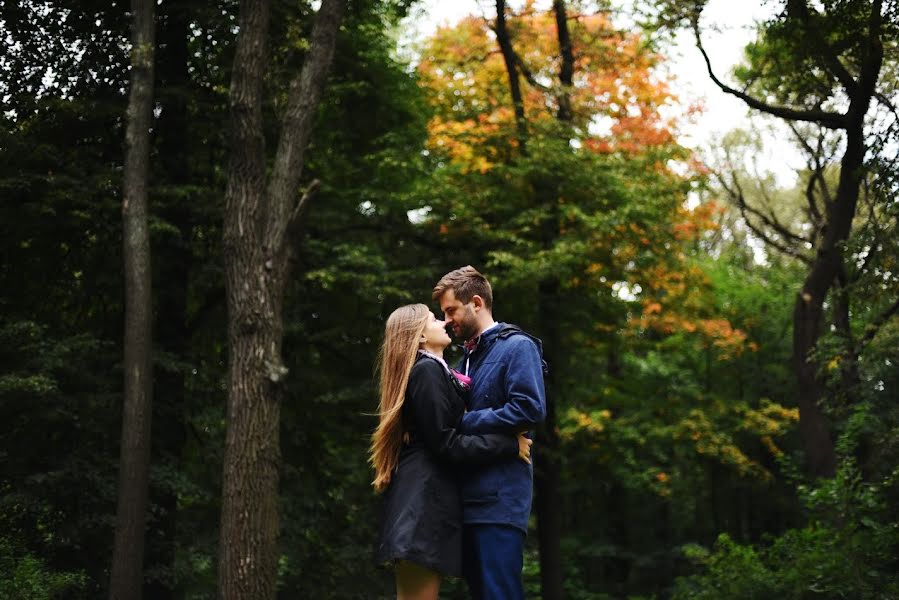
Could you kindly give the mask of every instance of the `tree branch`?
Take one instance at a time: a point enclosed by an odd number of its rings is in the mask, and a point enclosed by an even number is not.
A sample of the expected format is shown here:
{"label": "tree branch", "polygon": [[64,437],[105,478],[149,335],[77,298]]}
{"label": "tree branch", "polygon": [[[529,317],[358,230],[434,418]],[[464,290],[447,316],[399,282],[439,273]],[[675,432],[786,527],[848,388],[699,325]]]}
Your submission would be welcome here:
{"label": "tree branch", "polygon": [[321,188],[321,181],[318,179],[314,179],[307,188],[293,210],[288,221],[287,229],[289,242],[295,251],[299,238],[305,225],[309,207]]}
{"label": "tree branch", "polygon": [[525,80],[533,87],[547,94],[552,94],[553,92],[552,88],[538,82],[532,72],[527,66],[523,60],[513,48],[511,50],[512,55],[517,66]]}
{"label": "tree branch", "polygon": [[806,31],[812,35],[816,44],[822,49],[821,55],[829,72],[840,81],[849,96],[853,95],[857,87],[857,83],[844,65],[840,62],[839,58],[814,22],[808,6],[804,0],[789,0],[787,4],[787,11],[802,22]]}
{"label": "tree branch", "polygon": [[710,78],[721,90],[742,100],[750,107],[787,120],[812,122],[831,129],[845,129],[849,124],[846,116],[838,113],[834,113],[822,110],[799,110],[782,106],[775,106],[759,100],[743,92],[730,87],[718,79],[714,72],[708,55],[702,43],[697,20],[694,18],[692,25],[696,44],[702,55]]}
{"label": "tree branch", "polygon": [[310,49],[299,74],[292,79],[289,86],[288,98],[268,190],[269,212],[265,243],[274,253],[281,252],[290,216],[291,204],[297,191],[304,163],[304,154],[311,135],[316,108],[323,91],[335,50],[336,40],[345,7],[345,0],[322,0],[311,35]]}
{"label": "tree branch", "polygon": [[749,229],[760,239],[766,244],[774,248],[784,254],[795,258],[808,265],[811,263],[810,259],[796,250],[785,245],[772,238],[765,232],[751,221],[747,213],[754,214],[765,221],[765,216],[761,214],[747,204],[739,182],[735,176],[733,176],[733,188],[729,186],[722,176],[716,176],[722,186],[728,194],[736,203],[743,219]]}
{"label": "tree branch", "polygon": [[899,299],[898,299],[869,324],[865,327],[865,333],[862,337],[859,344],[860,348],[866,346],[876,335],[882,326],[890,319],[899,312]]}

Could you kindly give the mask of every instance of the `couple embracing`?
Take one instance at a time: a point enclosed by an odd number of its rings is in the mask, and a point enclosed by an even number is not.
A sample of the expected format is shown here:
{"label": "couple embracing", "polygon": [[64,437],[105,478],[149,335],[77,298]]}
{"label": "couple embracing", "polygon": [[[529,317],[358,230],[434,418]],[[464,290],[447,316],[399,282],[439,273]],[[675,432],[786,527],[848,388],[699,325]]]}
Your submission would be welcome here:
{"label": "couple embracing", "polygon": [[[432,290],[445,320],[437,318],[424,304],[406,305],[395,310],[387,320],[379,361],[380,389],[379,424],[372,438],[371,461],[375,470],[374,489],[384,493],[384,511],[376,552],[377,562],[394,567],[398,600],[437,599],[442,576],[464,576],[474,600],[515,600],[524,598],[522,582],[523,551],[532,496],[531,440],[525,434],[545,418],[546,409],[540,341],[512,325],[494,321],[492,290],[486,278],[469,265],[446,274]],[[451,343],[447,327],[466,347],[458,369],[451,369],[443,359],[443,350]]]}

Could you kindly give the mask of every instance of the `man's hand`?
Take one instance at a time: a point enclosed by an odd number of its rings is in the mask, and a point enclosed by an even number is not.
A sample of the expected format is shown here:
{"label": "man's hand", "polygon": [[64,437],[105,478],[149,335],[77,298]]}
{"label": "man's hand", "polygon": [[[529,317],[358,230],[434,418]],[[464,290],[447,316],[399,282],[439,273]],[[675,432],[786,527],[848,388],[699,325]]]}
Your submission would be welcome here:
{"label": "man's hand", "polygon": [[531,460],[530,456],[531,452],[531,446],[533,442],[532,440],[526,437],[523,433],[519,433],[518,435],[519,455],[518,453],[519,458],[528,464],[531,464]]}

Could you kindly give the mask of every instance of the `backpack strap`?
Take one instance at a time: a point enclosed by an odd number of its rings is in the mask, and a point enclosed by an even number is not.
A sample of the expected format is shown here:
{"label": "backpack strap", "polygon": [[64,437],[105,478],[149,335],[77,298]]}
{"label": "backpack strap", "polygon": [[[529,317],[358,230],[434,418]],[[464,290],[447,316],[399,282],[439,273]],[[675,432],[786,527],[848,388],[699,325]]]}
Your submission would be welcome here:
{"label": "backpack strap", "polygon": [[506,323],[501,326],[496,336],[497,340],[509,338],[514,335],[522,335],[532,340],[537,346],[541,360],[543,374],[546,376],[549,372],[549,367],[543,355],[543,349],[542,340],[526,332],[516,325]]}

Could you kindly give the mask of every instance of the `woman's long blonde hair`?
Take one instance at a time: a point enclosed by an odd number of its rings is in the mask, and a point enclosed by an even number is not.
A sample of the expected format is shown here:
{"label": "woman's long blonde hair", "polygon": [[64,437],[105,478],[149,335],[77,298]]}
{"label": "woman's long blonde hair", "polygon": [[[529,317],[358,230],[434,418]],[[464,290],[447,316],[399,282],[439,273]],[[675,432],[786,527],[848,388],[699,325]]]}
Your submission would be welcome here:
{"label": "woman's long blonde hair", "polygon": [[410,373],[417,355],[420,341],[430,315],[428,307],[423,304],[412,304],[397,308],[387,319],[384,338],[377,361],[377,370],[380,382],[379,423],[372,436],[370,461],[375,471],[375,477],[372,483],[376,491],[381,492],[388,486],[397,464],[403,441],[402,409]]}

